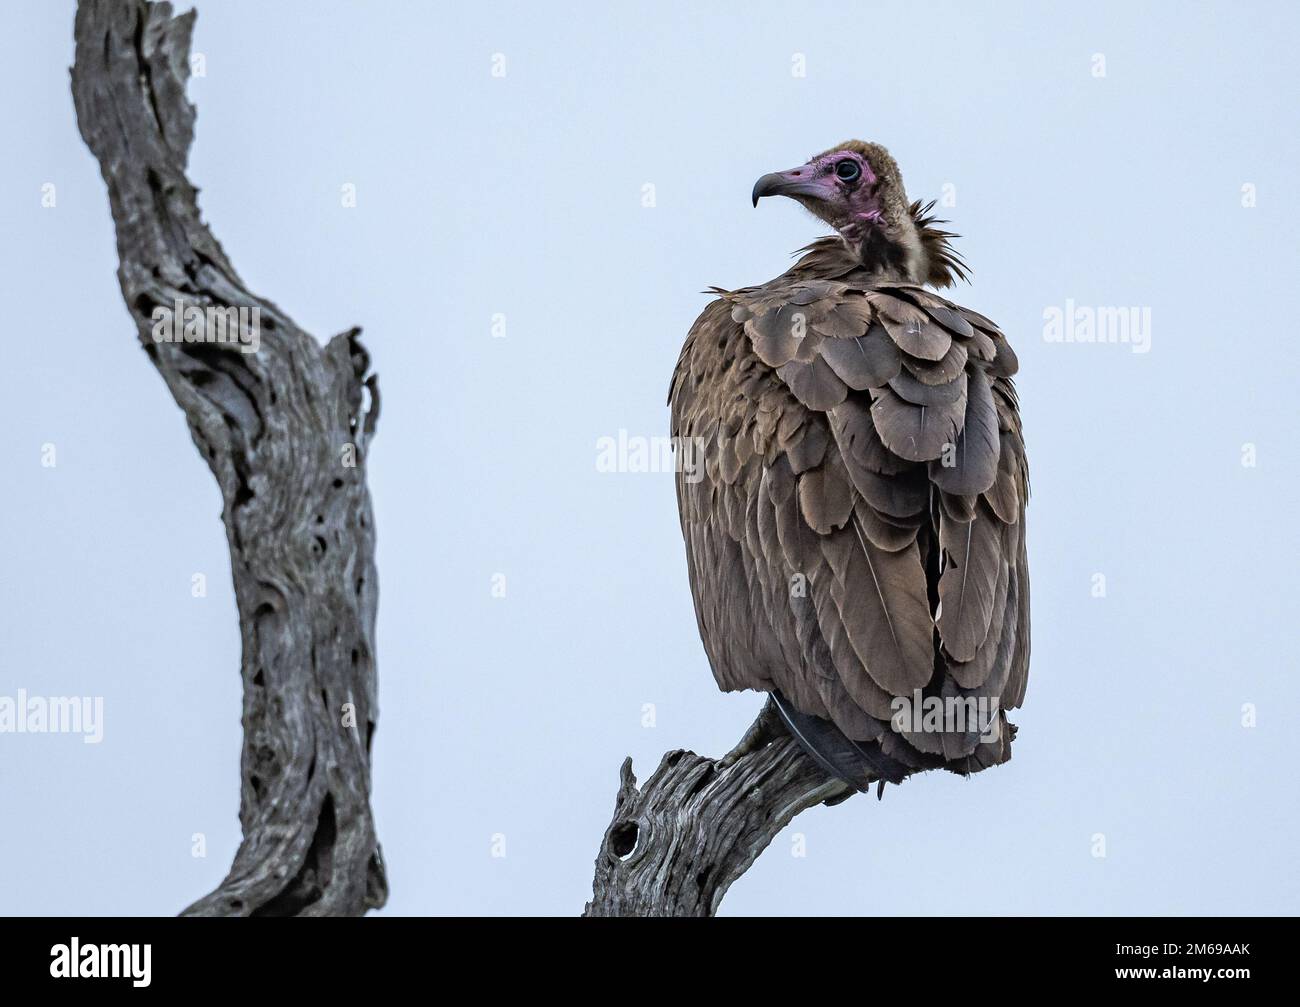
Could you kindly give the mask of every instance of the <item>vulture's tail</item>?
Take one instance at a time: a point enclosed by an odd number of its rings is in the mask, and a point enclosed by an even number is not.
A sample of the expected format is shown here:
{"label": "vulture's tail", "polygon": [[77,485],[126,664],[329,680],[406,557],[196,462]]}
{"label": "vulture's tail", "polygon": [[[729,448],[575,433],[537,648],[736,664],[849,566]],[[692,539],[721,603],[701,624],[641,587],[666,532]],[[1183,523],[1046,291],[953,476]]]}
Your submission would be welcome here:
{"label": "vulture's tail", "polygon": [[856,742],[850,739],[829,720],[800,712],[778,691],[772,691],[770,695],[782,722],[807,754],[827,772],[860,791],[867,791],[874,782],[883,781],[898,784],[905,778],[909,771],[905,765],[884,754],[876,742]]}

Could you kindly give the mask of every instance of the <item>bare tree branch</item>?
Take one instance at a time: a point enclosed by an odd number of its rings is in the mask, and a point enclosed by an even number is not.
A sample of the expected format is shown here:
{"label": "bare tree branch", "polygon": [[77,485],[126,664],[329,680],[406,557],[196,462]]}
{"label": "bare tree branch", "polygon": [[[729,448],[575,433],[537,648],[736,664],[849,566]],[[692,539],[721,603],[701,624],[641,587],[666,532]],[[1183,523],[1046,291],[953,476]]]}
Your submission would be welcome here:
{"label": "bare tree branch", "polygon": [[[185,171],[196,113],[185,97],[194,12],[173,18],[170,4],[128,0],[81,0],[76,17],[72,88],[81,135],[101,165],[116,228],[120,287],[144,348],[186,416],[194,442],[219,483],[241,628],[244,695],[241,810],[243,839],[229,873],[217,889],[185,910],[188,915],[357,915],[386,901],[385,871],[369,805],[370,747],[377,715],[374,638],[377,593],[371,504],[365,481],[365,456],[378,414],[377,385],[355,328],[321,346],[271,302],[248,291],[203,221]],[[178,333],[196,309],[207,312],[194,326],[195,341],[157,341],[156,324],[173,311]],[[245,309],[239,341],[213,342],[221,333],[218,310]]]}
{"label": "bare tree branch", "polygon": [[585,916],[712,916],[731,885],[798,813],[821,803],[838,803],[855,793],[849,786],[828,776],[800,747],[780,724],[770,700],[733,753],[718,761],[680,750],[667,753],[650,779],[638,790],[630,759],[624,760],[613,820],[606,832],[596,862],[592,901],[585,906]]}

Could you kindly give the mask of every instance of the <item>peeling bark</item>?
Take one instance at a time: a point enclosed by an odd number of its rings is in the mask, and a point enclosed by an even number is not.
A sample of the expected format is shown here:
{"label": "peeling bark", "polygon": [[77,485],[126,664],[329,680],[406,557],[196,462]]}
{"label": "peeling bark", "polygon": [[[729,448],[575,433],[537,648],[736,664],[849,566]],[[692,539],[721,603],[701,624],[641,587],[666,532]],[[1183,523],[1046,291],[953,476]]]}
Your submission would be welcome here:
{"label": "peeling bark", "polygon": [[622,764],[613,820],[605,834],[596,863],[592,901],[585,906],[584,916],[653,916],[712,917],[728,889],[797,814],[820,803],[839,803],[856,792],[845,784],[828,776],[781,726],[770,701],[735,750],[720,761],[679,750],[667,753],[650,779],[638,790],[630,757]]}
{"label": "peeling bark", "polygon": [[[369,803],[370,749],[377,715],[374,634],[377,599],[373,521],[364,463],[378,414],[378,388],[356,328],[321,345],[271,302],[248,291],[201,218],[186,170],[196,113],[185,97],[194,12],[173,18],[170,4],[128,0],[82,0],[77,10],[72,88],[81,135],[101,165],[116,229],[120,287],[144,349],[186,416],[193,440],[220,485],[242,639],[243,725],[241,817],[243,839],[228,875],[216,890],[187,908],[184,915],[354,916],[384,904],[388,888]],[[260,314],[257,350],[237,342],[156,342],[154,308],[172,309],[179,301],[182,310],[240,308]]]}

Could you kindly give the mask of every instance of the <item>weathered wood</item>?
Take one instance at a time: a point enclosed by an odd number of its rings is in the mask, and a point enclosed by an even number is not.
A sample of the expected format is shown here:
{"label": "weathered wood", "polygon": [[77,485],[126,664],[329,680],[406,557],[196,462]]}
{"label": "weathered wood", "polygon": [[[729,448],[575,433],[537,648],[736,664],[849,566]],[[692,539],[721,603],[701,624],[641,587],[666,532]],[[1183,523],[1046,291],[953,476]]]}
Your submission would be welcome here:
{"label": "weathered wood", "polygon": [[[216,890],[184,910],[187,915],[357,915],[386,901],[385,871],[369,805],[370,747],[377,718],[374,635],[377,595],[372,510],[365,479],[365,457],[378,414],[377,385],[355,328],[322,346],[272,303],[248,291],[202,220],[185,170],[196,114],[185,95],[194,12],[173,18],[170,4],[133,0],[82,0],[77,10],[72,88],[81,135],[100,163],[116,228],[120,287],[144,348],[186,416],[194,442],[220,484],[242,638],[243,728],[241,815],[243,839],[228,875]],[[157,342],[155,308],[174,308],[244,308],[261,316],[244,331],[247,342]]]}
{"label": "weathered wood", "polygon": [[720,761],[679,750],[667,753],[650,779],[638,790],[630,758],[624,761],[613,819],[605,834],[596,862],[592,901],[585,906],[584,916],[713,916],[730,886],[798,813],[821,803],[839,803],[855,792],[845,784],[829,777],[799,746],[777,720],[770,701],[736,749]]}

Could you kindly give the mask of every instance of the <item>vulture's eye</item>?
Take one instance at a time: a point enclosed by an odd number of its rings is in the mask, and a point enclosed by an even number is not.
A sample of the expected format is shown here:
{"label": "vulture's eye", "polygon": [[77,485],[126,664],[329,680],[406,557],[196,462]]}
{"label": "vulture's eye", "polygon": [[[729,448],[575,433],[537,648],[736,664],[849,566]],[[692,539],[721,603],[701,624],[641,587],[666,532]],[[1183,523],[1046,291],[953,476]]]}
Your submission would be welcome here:
{"label": "vulture's eye", "polygon": [[861,173],[861,169],[855,160],[844,160],[839,162],[835,169],[836,176],[842,180],[850,182],[857,180]]}

